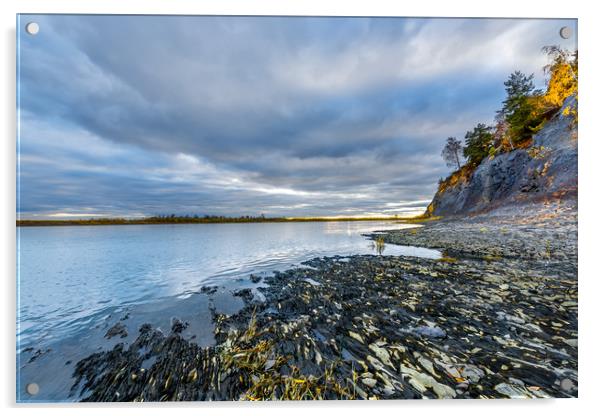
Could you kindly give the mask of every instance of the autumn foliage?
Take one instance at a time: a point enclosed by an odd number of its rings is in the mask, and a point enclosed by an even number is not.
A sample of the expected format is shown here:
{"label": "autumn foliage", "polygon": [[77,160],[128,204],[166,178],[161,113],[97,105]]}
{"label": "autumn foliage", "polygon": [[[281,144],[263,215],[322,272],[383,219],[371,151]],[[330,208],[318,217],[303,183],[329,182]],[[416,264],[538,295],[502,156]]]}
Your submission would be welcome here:
{"label": "autumn foliage", "polygon": [[549,74],[548,89],[542,98],[543,104],[548,110],[556,110],[560,108],[568,97],[574,96],[575,100],[574,104],[567,106],[564,111],[566,115],[573,115],[577,120],[578,80],[578,52],[570,53],[555,46],[542,48],[551,57],[552,62],[544,68],[544,71]]}
{"label": "autumn foliage", "polygon": [[[504,83],[506,94],[501,109],[497,112],[493,126],[481,123],[466,133],[462,152],[467,162],[440,184],[440,191],[466,179],[484,158],[494,158],[497,154],[513,151],[518,148],[526,148],[531,145],[533,136],[564,106],[563,115],[572,117],[574,124],[578,118],[577,100],[578,82],[578,53],[565,50],[557,46],[546,46],[541,50],[549,56],[549,64],[542,68],[547,77],[545,90],[536,89],[533,81],[534,75],[526,75],[519,71],[513,72]],[[566,100],[570,97],[575,97],[571,102]],[[444,148],[443,157],[447,160]]]}

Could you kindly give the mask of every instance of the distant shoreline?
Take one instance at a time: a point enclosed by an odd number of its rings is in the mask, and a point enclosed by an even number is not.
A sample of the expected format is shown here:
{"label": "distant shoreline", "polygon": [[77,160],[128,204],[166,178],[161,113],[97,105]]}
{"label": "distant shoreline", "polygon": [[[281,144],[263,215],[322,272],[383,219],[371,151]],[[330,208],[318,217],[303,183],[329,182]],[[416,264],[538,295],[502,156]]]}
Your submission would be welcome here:
{"label": "distant shoreline", "polygon": [[239,223],[276,223],[299,222],[330,222],[353,221],[394,221],[408,223],[414,223],[437,219],[436,217],[429,217],[422,215],[411,217],[271,217],[170,217],[151,217],[136,219],[114,218],[99,218],[75,220],[16,220],[16,227],[51,226],[91,226],[114,225],[144,225],[167,224],[216,224]]}

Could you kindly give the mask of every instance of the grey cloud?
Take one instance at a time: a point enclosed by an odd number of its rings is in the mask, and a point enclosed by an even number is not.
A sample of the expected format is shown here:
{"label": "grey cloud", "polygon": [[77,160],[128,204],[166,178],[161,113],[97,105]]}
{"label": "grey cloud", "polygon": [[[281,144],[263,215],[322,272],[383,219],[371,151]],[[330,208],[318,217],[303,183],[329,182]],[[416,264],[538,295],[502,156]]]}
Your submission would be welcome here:
{"label": "grey cloud", "polygon": [[[22,126],[22,165],[21,212],[42,212],[96,208],[116,213],[182,212],[244,214],[240,206],[290,215],[335,214],[349,209],[375,213],[387,203],[430,199],[438,179],[448,173],[438,154],[447,135],[461,136],[477,122],[490,120],[501,99],[505,75],[516,68],[535,73],[544,62],[539,47],[557,41],[557,26],[574,22],[547,20],[284,18],[125,16],[51,16],[36,16],[42,29],[38,36],[22,38],[20,59]],[[196,162],[182,163],[181,155],[191,156]],[[44,157],[62,161],[58,163],[43,162]],[[44,137],[53,137],[54,144],[45,143]],[[100,153],[87,151],[93,144]]]}

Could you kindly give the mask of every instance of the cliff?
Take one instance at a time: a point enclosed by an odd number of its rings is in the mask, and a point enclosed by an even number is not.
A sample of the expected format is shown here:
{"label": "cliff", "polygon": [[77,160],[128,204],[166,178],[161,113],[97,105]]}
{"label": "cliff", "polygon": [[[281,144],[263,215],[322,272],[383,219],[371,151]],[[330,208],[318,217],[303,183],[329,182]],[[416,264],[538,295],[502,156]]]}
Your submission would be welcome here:
{"label": "cliff", "polygon": [[576,105],[574,97],[569,97],[563,106],[534,137],[530,146],[484,159],[476,168],[464,167],[440,183],[439,189],[427,209],[426,215],[449,216],[482,212],[511,204],[517,204],[561,198],[576,198],[578,178],[577,171],[577,124],[571,115],[565,115],[563,110],[568,106]]}

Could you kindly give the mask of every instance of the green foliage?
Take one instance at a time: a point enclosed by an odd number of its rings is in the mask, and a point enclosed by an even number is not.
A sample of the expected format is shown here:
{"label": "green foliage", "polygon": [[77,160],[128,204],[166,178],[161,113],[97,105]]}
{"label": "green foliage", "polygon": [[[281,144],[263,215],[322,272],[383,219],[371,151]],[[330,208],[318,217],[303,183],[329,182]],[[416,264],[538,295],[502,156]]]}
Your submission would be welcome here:
{"label": "green foliage", "polygon": [[[577,107],[578,75],[578,51],[571,52],[558,46],[547,46],[541,49],[547,54],[550,63],[543,68],[544,73],[548,75],[545,92],[535,89],[533,74],[527,75],[519,71],[513,72],[504,83],[506,95],[501,108],[496,114],[494,126],[490,126],[480,123],[473,130],[466,133],[463,154],[468,163],[461,167],[454,155],[455,138],[449,137],[441,154],[448,165],[458,166],[458,170],[439,183],[439,193],[467,178],[485,157],[493,158],[499,153],[513,151],[517,148],[527,148],[531,146],[531,139],[544,125],[552,117],[564,106],[562,115],[572,117],[572,122],[576,123],[578,119]],[[540,149],[534,149],[528,153],[537,158]],[[573,101],[567,101],[567,97],[575,97]]]}
{"label": "green foliage", "polygon": [[507,115],[511,114],[520,108],[523,104],[525,98],[531,96],[535,89],[534,82],[533,84],[534,73],[528,76],[520,71],[514,71],[504,83],[507,96],[503,102],[502,110],[500,110],[502,114]]}
{"label": "green foliage", "polygon": [[508,124],[508,132],[511,143],[520,143],[532,137],[532,135],[540,129],[544,120],[543,114],[540,110],[540,103],[541,91],[535,90],[533,82],[533,74],[528,76],[519,71],[515,71],[504,83],[507,95],[502,107],[500,113]]}
{"label": "green foliage", "polygon": [[493,143],[493,138],[492,127],[481,123],[479,123],[472,131],[468,131],[465,136],[465,146],[463,150],[464,155],[467,159],[469,164],[475,166],[479,164],[484,158],[488,156]]}

